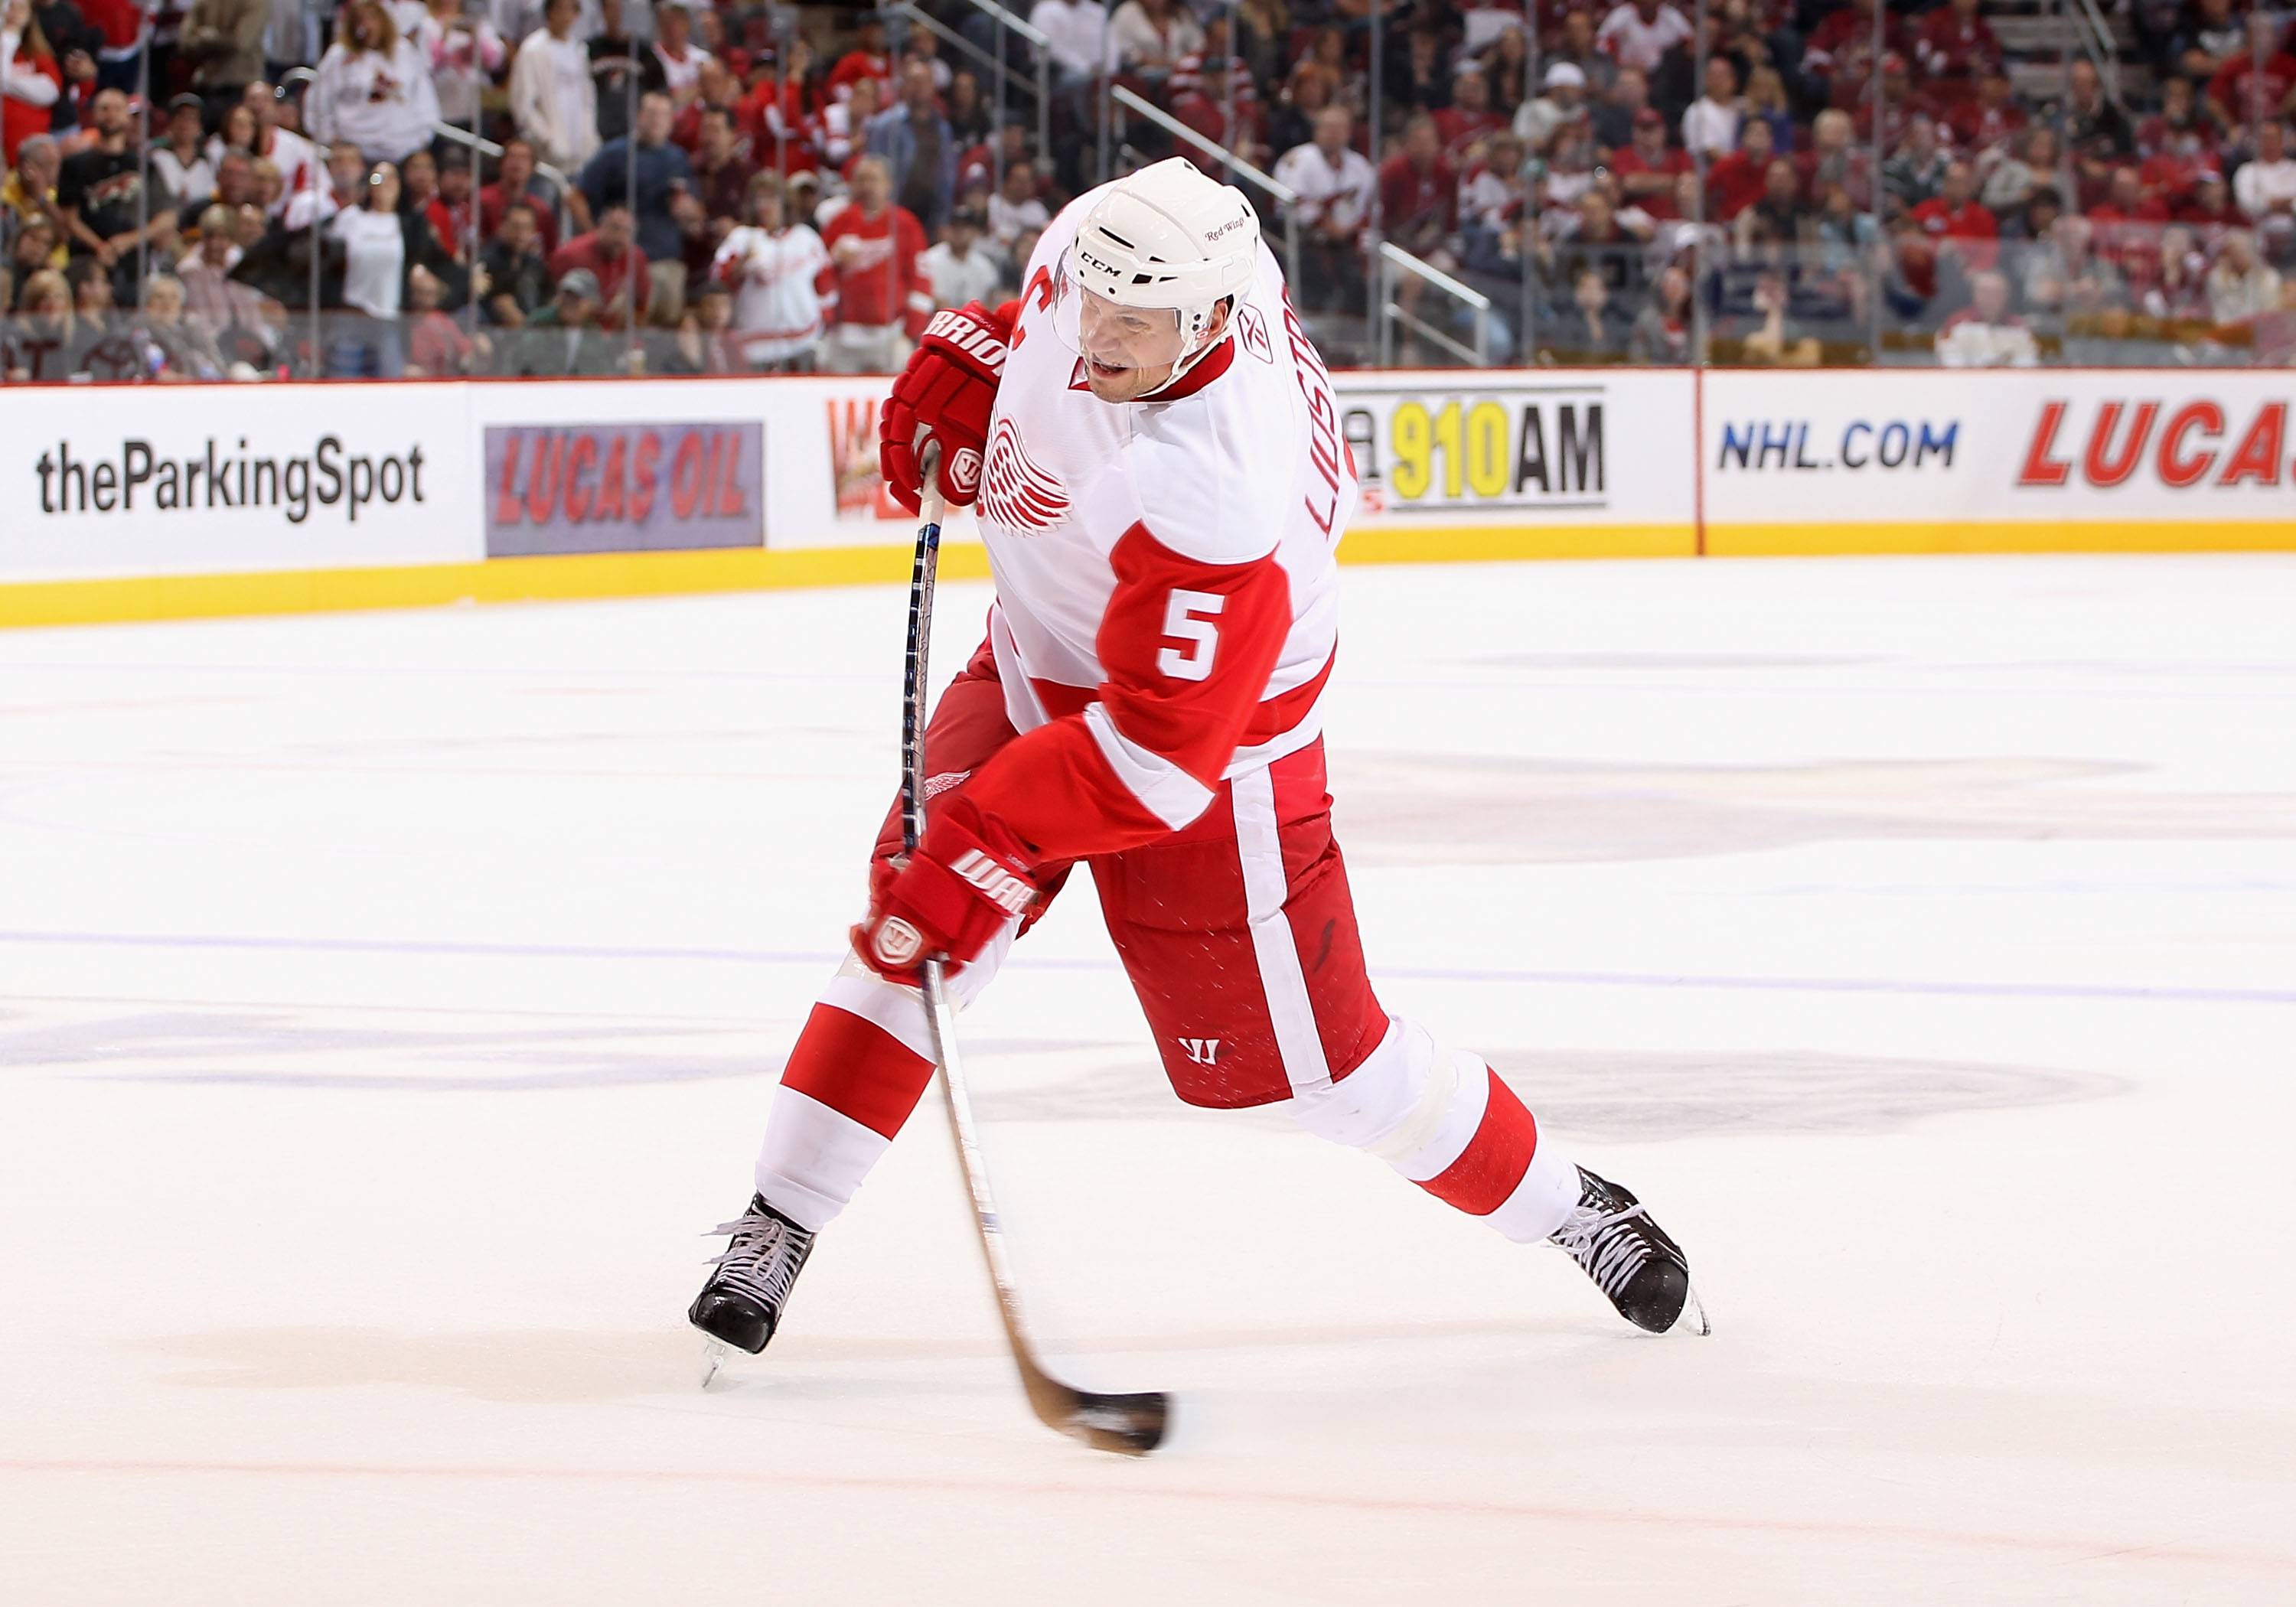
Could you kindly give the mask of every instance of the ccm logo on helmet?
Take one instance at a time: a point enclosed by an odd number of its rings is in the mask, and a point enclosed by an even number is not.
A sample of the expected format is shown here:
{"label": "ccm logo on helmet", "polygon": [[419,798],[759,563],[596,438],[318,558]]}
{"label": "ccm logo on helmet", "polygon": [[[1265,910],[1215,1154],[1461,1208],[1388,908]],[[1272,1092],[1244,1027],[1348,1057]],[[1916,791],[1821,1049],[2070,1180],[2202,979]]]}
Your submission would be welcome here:
{"label": "ccm logo on helmet", "polygon": [[969,850],[950,867],[955,873],[1010,914],[1020,914],[1029,904],[1032,891],[1027,883],[978,849]]}

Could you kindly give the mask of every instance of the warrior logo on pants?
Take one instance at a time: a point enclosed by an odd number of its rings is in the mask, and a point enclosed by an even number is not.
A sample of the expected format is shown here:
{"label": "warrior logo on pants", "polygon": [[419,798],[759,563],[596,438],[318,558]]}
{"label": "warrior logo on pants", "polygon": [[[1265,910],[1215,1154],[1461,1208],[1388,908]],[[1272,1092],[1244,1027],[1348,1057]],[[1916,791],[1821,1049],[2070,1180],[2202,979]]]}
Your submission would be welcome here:
{"label": "warrior logo on pants", "polygon": [[1208,1066],[1215,1064],[1222,1040],[1183,1037],[1176,1039],[1193,1063]]}

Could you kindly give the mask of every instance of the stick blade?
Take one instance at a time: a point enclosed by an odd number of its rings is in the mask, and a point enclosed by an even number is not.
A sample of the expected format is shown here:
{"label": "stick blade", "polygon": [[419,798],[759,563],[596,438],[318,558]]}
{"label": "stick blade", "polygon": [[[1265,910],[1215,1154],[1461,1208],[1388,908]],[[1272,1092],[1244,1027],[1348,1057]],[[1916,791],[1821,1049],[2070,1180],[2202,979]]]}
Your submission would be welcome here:
{"label": "stick blade", "polygon": [[1165,1440],[1170,1419],[1170,1396],[1161,1392],[1109,1394],[1071,1390],[1066,1410],[1058,1422],[1047,1417],[1048,1425],[1098,1450],[1141,1457],[1155,1450]]}

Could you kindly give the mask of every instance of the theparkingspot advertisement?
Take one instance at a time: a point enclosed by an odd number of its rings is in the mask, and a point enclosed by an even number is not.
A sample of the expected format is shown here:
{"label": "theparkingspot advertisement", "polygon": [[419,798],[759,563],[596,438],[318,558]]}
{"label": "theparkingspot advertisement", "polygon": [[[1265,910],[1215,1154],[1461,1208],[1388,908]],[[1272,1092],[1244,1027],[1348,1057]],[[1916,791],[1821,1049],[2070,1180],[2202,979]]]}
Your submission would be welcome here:
{"label": "theparkingspot advertisement", "polygon": [[[12,624],[552,596],[591,596],[893,579],[906,574],[910,519],[882,492],[873,437],[883,379],[789,379],[5,388],[0,396],[0,623]],[[1364,488],[1340,549],[1342,561],[2019,550],[2296,548],[2295,375],[2211,371],[1784,372],[1610,370],[1339,373],[1340,430]],[[967,518],[951,520],[947,573],[986,572]]]}

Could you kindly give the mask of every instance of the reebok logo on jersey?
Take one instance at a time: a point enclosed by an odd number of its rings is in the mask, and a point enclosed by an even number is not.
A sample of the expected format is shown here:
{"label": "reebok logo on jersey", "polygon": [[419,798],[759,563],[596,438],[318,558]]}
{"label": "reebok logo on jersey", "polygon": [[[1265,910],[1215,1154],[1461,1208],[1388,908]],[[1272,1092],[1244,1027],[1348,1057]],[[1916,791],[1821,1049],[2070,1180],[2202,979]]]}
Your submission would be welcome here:
{"label": "reebok logo on jersey", "polygon": [[1176,1039],[1192,1063],[1205,1066],[1214,1066],[1222,1039],[1185,1038]]}
{"label": "reebok logo on jersey", "polygon": [[1021,531],[1046,530],[1066,523],[1071,506],[1062,484],[1029,458],[1011,418],[1000,418],[993,427],[978,500],[979,514],[994,523]]}
{"label": "reebok logo on jersey", "polygon": [[968,850],[950,867],[953,872],[1010,914],[1020,914],[1027,906],[1033,894],[1029,884],[979,849]]}
{"label": "reebok logo on jersey", "polygon": [[926,339],[940,340],[959,349],[993,373],[1001,373],[1006,352],[1005,342],[991,329],[986,328],[957,310],[944,310],[935,315],[927,326]]}

